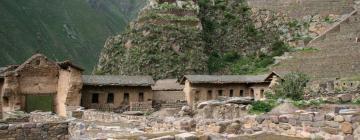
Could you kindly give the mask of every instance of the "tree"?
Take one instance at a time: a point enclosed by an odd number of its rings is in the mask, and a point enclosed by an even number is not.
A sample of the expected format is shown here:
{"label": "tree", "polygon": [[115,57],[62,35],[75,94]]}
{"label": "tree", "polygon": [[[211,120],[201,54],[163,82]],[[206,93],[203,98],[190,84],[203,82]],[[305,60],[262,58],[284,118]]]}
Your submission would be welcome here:
{"label": "tree", "polygon": [[302,100],[304,97],[304,90],[306,86],[309,81],[309,77],[306,75],[302,73],[290,73],[286,75],[285,75],[283,79],[280,83],[280,84],[275,87],[275,97],[279,97],[278,98],[282,97],[289,98],[293,100]]}

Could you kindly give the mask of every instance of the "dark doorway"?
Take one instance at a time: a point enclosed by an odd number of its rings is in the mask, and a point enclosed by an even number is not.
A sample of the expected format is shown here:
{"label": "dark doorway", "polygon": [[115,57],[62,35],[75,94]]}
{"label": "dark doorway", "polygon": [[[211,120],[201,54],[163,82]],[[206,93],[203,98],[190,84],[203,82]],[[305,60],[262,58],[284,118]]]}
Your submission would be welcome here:
{"label": "dark doorway", "polygon": [[112,93],[108,93],[107,102],[108,103],[114,103],[114,94]]}
{"label": "dark doorway", "polygon": [[25,111],[27,112],[31,112],[37,110],[43,111],[45,112],[49,111],[53,111],[53,95],[43,95],[39,96],[35,95],[26,95],[26,103]]}
{"label": "dark doorway", "polygon": [[140,91],[138,101],[141,102],[145,101],[144,100],[144,94],[145,93],[141,92]]}
{"label": "dark doorway", "polygon": [[233,94],[233,90],[231,88],[229,95],[231,97],[235,96]]}
{"label": "dark doorway", "polygon": [[129,104],[129,93],[124,93],[123,102],[125,104]]}

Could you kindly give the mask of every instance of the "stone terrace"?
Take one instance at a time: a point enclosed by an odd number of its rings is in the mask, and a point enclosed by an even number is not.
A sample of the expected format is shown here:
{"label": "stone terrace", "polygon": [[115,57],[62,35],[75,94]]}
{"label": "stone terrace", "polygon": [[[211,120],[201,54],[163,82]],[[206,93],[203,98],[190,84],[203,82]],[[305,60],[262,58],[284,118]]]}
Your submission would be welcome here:
{"label": "stone terrace", "polygon": [[317,79],[330,78],[349,78],[360,75],[360,43],[358,39],[360,32],[360,16],[358,12],[354,11],[345,19],[330,29],[322,35],[310,42],[310,43],[307,47],[315,48],[308,51],[298,51],[290,53],[290,58],[280,61],[280,63],[274,66],[273,66],[272,70],[277,72],[296,71],[303,72],[309,74],[313,78]]}

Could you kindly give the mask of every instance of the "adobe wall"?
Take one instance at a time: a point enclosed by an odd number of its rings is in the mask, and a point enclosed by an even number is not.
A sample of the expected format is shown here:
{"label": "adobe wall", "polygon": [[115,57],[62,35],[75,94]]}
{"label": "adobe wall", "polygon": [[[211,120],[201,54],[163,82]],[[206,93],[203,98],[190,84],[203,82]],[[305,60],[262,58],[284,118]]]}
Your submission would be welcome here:
{"label": "adobe wall", "polygon": [[59,78],[57,92],[56,99],[55,101],[57,105],[56,108],[56,112],[61,116],[66,116],[66,106],[80,106],[81,96],[80,91],[82,87],[81,71],[77,70],[73,68],[69,67],[67,70],[61,69],[59,73]]}
{"label": "adobe wall", "polygon": [[230,96],[230,90],[233,90],[233,96],[236,97],[240,97],[240,93],[242,89],[243,93],[243,95],[246,96],[250,96],[250,90],[246,84],[224,84],[220,85],[216,84],[191,84],[186,81],[184,90],[185,94],[185,98],[187,99],[189,105],[193,105],[195,102],[195,95],[197,91],[199,95],[198,101],[205,101],[209,100],[210,98],[208,99],[208,91],[210,90],[212,91],[212,95],[211,99],[215,99],[219,97],[219,90],[222,90],[222,96]]}
{"label": "adobe wall", "polygon": [[[152,101],[153,97],[153,92],[150,86],[148,87],[113,87],[105,86],[101,87],[91,86],[84,86],[82,90],[82,106],[86,108],[92,108],[93,106],[110,105],[114,107],[115,108],[121,106],[123,102],[124,94],[125,93],[129,93],[129,101],[132,102],[138,102],[139,95],[137,95],[141,92],[145,93],[144,94],[144,101]],[[114,103],[112,104],[107,104],[107,99],[108,93],[113,93],[114,95]],[[99,103],[95,104],[92,103],[92,94],[94,93],[98,93],[99,95]]]}
{"label": "adobe wall", "polygon": [[254,91],[254,99],[257,100],[261,100],[266,98],[265,95],[265,90],[266,92],[269,88],[269,84],[267,83],[263,83],[265,84],[255,84],[250,86],[249,88],[252,88]]}
{"label": "adobe wall", "polygon": [[47,60],[43,57],[38,57],[33,60],[27,64],[23,65],[23,67],[20,66],[17,71],[15,71],[16,75],[18,75],[17,80],[19,84],[17,88],[18,88],[18,92],[22,94],[53,94],[57,92],[57,86],[59,70],[60,69],[56,63]]}
{"label": "adobe wall", "polygon": [[182,91],[153,91],[154,95],[153,96],[154,101],[161,102],[169,102],[184,101],[185,99],[185,93]]}
{"label": "adobe wall", "polygon": [[340,15],[348,13],[350,13],[354,8],[353,9],[354,4],[354,0],[247,0],[248,4],[251,8],[265,9],[270,10],[277,12],[284,13],[293,18],[302,18],[307,15],[319,15],[326,16],[330,14]]}

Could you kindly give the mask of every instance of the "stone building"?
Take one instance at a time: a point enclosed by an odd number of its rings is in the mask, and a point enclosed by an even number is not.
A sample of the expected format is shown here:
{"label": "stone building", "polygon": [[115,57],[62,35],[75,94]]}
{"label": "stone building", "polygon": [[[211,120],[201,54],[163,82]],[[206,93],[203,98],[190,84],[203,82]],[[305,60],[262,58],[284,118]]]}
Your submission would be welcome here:
{"label": "stone building", "polygon": [[[81,96],[79,91],[82,87],[82,82],[81,77],[83,69],[74,65],[70,61],[60,62],[55,62],[48,59],[43,54],[36,54],[20,65],[14,65],[0,68],[0,93],[1,97],[0,102],[0,107],[1,115],[5,115],[4,113],[9,111],[22,110],[28,112],[34,111],[35,110],[50,111],[54,112],[61,116],[66,116],[66,106],[79,106]],[[5,118],[7,116],[1,116]]]}
{"label": "stone building", "polygon": [[81,105],[88,109],[96,109],[106,111],[112,111],[120,109],[120,110],[125,111],[129,110],[136,111],[134,110],[141,111],[146,110],[152,108],[153,92],[151,88],[154,82],[151,76],[126,76],[104,75],[83,75],[82,80],[83,78],[84,86],[81,92],[82,94],[82,101]]}
{"label": "stone building", "polygon": [[177,82],[179,80],[175,79],[165,79],[161,80],[158,80],[152,88],[154,95],[153,97],[154,101],[161,103],[162,102],[174,102],[185,101],[185,95],[183,91],[184,86]]}
{"label": "stone building", "polygon": [[265,91],[269,89],[271,83],[275,83],[279,76],[275,72],[265,75],[251,75],[247,76],[243,75],[185,75],[181,80],[180,78],[180,83],[184,85],[185,98],[190,106],[197,102],[202,101],[210,100],[218,98],[219,96],[240,97],[252,97],[256,100],[260,100],[265,99]]}

